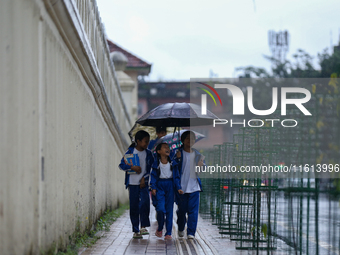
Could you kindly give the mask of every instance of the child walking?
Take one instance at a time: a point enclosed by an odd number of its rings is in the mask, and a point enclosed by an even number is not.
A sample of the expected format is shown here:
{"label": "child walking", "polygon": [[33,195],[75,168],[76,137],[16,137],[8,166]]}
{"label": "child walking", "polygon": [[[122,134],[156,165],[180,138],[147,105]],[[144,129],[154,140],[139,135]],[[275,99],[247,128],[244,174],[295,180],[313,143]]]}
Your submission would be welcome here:
{"label": "child walking", "polygon": [[[131,144],[125,155],[130,154],[137,154],[139,159],[139,166],[128,163],[124,157],[123,157],[119,166],[120,169],[125,171],[125,184],[129,191],[130,213],[130,218],[132,225],[132,230],[134,233],[133,238],[142,239],[142,235],[149,234],[146,228],[150,226],[149,214],[150,212],[150,201],[148,189],[148,183],[150,172],[154,159],[151,152],[147,149],[150,139],[150,135],[146,131],[140,130],[135,134],[135,143]],[[132,174],[128,173],[128,169],[136,172]],[[139,231],[139,224],[141,224],[141,228]]]}
{"label": "child walking", "polygon": [[[156,135],[157,135],[156,139],[150,141],[149,146],[148,144],[148,149],[151,150],[152,150],[154,146],[160,138],[161,138],[167,134],[166,127],[161,126],[157,126],[156,129]],[[156,196],[151,196],[152,202],[152,203],[156,210],[157,201],[156,200]],[[156,221],[157,219],[157,213],[156,215]],[[154,150],[154,155],[156,154]]]}
{"label": "child walking", "polygon": [[[181,140],[183,145],[177,153],[174,161],[178,163],[178,174],[175,174],[175,184],[177,188],[176,201],[178,206],[177,215],[178,233],[179,237],[184,237],[184,229],[187,222],[187,239],[194,239],[197,226],[199,205],[199,192],[202,191],[201,181],[195,172],[195,166],[203,166],[203,156],[196,150],[192,148],[192,147],[195,142],[195,134],[191,131],[186,131],[181,136]],[[185,217],[187,213],[188,218]]]}
{"label": "child walking", "polygon": [[167,143],[160,143],[156,148],[157,156],[152,166],[151,179],[150,185],[152,190],[152,195],[156,197],[156,208],[157,214],[158,228],[155,233],[157,237],[162,237],[162,232],[165,220],[166,224],[166,231],[164,239],[172,239],[171,234],[172,230],[173,218],[174,190],[174,182],[173,180],[174,174],[178,173],[177,166],[176,162],[172,163],[169,156],[170,154],[170,149]]}

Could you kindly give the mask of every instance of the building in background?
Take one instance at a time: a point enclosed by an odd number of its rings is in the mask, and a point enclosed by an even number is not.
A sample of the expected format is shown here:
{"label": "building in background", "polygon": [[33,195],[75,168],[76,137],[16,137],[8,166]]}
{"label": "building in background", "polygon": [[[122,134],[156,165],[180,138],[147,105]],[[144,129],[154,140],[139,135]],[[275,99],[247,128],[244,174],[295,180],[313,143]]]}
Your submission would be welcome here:
{"label": "building in background", "polygon": [[131,122],[135,122],[137,118],[138,100],[138,76],[146,76],[150,74],[151,68],[151,64],[148,63],[114,43],[110,40],[107,41],[109,48],[111,60],[113,61],[118,79],[119,81],[122,93],[127,109],[130,114]]}
{"label": "building in background", "polygon": [[190,82],[184,82],[149,82],[145,83],[141,82],[139,83],[138,100],[138,118],[144,114],[151,109],[155,108],[159,105],[166,103],[181,102],[185,102],[190,103]]}

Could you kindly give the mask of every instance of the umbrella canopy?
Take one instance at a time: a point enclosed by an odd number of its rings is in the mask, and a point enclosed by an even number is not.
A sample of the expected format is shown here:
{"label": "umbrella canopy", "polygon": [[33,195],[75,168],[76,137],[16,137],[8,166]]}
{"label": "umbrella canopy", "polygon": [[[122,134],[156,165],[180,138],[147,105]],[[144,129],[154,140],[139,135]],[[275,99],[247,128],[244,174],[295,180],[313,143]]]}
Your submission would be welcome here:
{"label": "umbrella canopy", "polygon": [[137,123],[144,126],[149,126],[178,127],[184,127],[205,125],[209,125],[213,123],[213,119],[219,119],[214,114],[207,110],[207,114],[202,116],[201,111],[201,107],[198,105],[190,103],[179,103],[169,103],[163,104],[151,110],[138,119],[136,122]]}
{"label": "umbrella canopy", "polygon": [[[154,151],[159,143],[167,143],[170,147],[172,150],[177,148],[181,146],[182,142],[180,140],[181,135],[186,131],[189,131],[187,130],[181,130],[178,135],[178,131],[175,132],[164,136],[158,140],[157,141],[151,150],[152,151]],[[194,142],[197,142],[206,137],[202,134],[195,131],[193,131],[195,134],[196,141]]]}

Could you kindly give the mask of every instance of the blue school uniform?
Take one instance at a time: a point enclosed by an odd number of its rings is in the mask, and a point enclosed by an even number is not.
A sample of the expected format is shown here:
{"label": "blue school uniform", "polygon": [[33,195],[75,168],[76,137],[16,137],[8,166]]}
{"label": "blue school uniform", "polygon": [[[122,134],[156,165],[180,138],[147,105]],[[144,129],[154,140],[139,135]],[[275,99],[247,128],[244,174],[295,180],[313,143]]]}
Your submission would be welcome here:
{"label": "blue school uniform", "polygon": [[[130,184],[130,174],[125,173],[125,184],[126,188],[129,188],[130,215],[130,219],[132,224],[132,231],[139,233],[139,221],[143,227],[150,227],[149,213],[150,215],[150,202],[148,189],[148,185],[150,173],[150,170],[154,160],[152,153],[148,150],[145,150],[146,154],[146,159],[140,159],[140,161],[145,160],[146,171],[143,176],[145,180],[146,187],[140,189],[140,185]],[[126,171],[132,167],[126,164],[123,157],[119,166],[120,170]],[[129,147],[125,154],[133,154],[135,147]]]}
{"label": "blue school uniform", "polygon": [[[187,222],[187,235],[195,235],[196,230],[197,226],[199,205],[199,192],[202,191],[202,186],[200,178],[196,175],[198,184],[194,192],[190,192],[190,187],[188,192],[182,189],[182,183],[183,174],[184,170],[186,171],[190,171],[190,169],[182,169],[183,167],[183,157],[184,155],[183,148],[180,149],[181,154],[181,158],[175,158],[175,160],[178,164],[178,173],[175,174],[176,178],[174,179],[176,188],[177,190],[181,189],[184,191],[184,194],[179,194],[178,191],[175,192],[176,196],[176,202],[178,206],[178,210],[176,211],[177,215],[177,222],[179,231],[183,231]],[[194,155],[194,161],[196,166],[201,158],[201,154],[197,150],[192,148]],[[188,219],[186,219],[186,214],[188,214]],[[185,183],[186,186],[189,183]]]}
{"label": "blue school uniform", "polygon": [[164,224],[164,218],[166,218],[166,231],[165,235],[171,235],[173,219],[174,192],[174,184],[174,177],[175,179],[178,172],[178,167],[177,162],[169,162],[169,166],[164,166],[164,168],[170,167],[171,174],[169,177],[169,172],[161,174],[161,170],[160,163],[158,159],[156,159],[153,164],[151,174],[151,179],[150,183],[151,189],[156,189],[156,196],[152,196],[156,199],[156,206],[158,226],[158,231],[162,231]]}
{"label": "blue school uniform", "polygon": [[[156,210],[157,202],[156,196],[151,196],[152,202],[152,204],[155,208]],[[173,160],[175,156],[176,151],[174,150],[170,150],[170,154],[169,156],[171,160]],[[155,151],[154,150],[153,154],[156,159],[157,157],[157,155]]]}
{"label": "blue school uniform", "polygon": [[[160,138],[157,137],[156,139],[150,141],[148,147],[148,148],[150,151],[159,140]],[[152,205],[156,208],[157,204],[157,201],[155,196],[151,196],[152,201]],[[175,156],[175,152],[174,150],[170,150],[170,159],[174,159],[172,158]],[[153,155],[156,159],[157,157],[156,151],[153,151]]]}
{"label": "blue school uniform", "polygon": [[149,142],[148,149],[151,150],[159,139],[157,136],[156,139],[154,139]]}

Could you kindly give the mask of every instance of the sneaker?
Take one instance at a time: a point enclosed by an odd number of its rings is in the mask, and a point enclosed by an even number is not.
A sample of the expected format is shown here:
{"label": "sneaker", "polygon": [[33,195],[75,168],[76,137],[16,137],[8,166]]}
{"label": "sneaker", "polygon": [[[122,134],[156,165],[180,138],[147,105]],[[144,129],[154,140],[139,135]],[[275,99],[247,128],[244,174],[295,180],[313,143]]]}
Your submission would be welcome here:
{"label": "sneaker", "polygon": [[164,238],[164,240],[171,240],[172,238],[172,236],[170,235],[166,235]]}
{"label": "sneaker", "polygon": [[140,233],[142,235],[148,235],[149,233],[147,229],[145,228],[141,228]]}
{"label": "sneaker", "polygon": [[178,231],[178,236],[180,237],[184,237],[184,231]]}
{"label": "sneaker", "polygon": [[194,239],[196,238],[192,235],[188,235],[188,237],[187,235],[188,239]]}
{"label": "sneaker", "polygon": [[142,239],[143,238],[141,234],[139,233],[141,232],[136,232],[133,234],[133,238],[136,239]]}
{"label": "sneaker", "polygon": [[162,231],[160,231],[156,230],[155,235],[158,237],[162,237]]}

